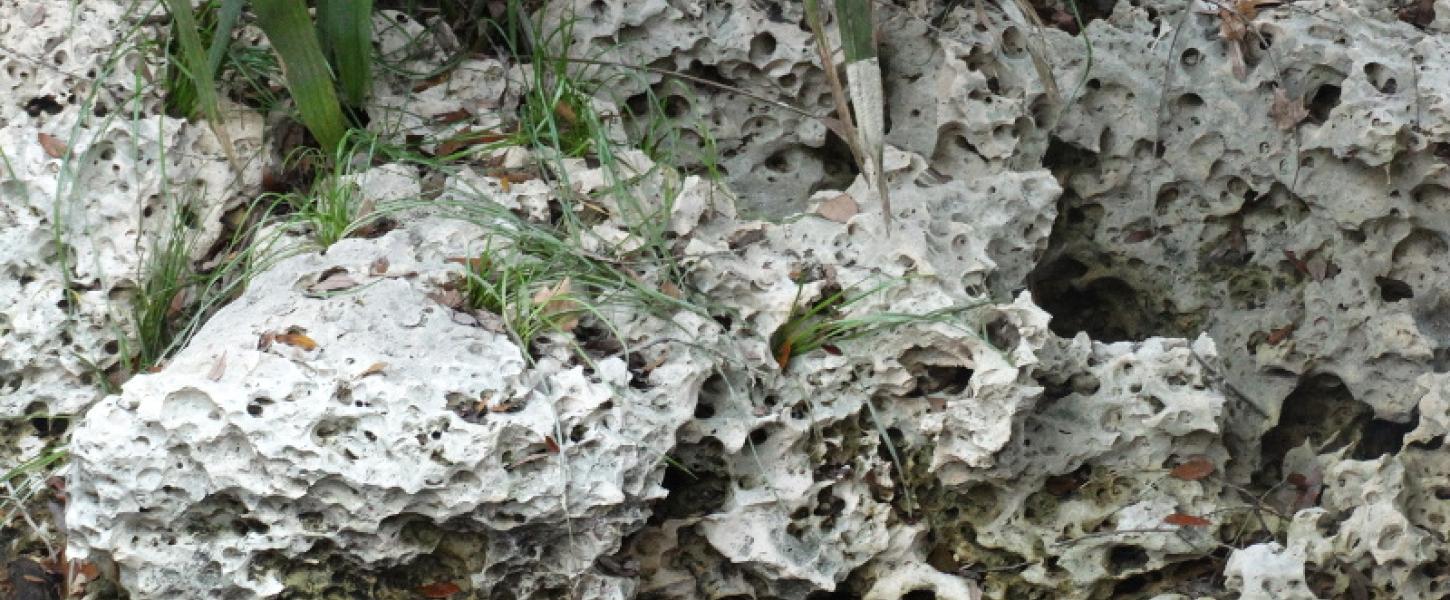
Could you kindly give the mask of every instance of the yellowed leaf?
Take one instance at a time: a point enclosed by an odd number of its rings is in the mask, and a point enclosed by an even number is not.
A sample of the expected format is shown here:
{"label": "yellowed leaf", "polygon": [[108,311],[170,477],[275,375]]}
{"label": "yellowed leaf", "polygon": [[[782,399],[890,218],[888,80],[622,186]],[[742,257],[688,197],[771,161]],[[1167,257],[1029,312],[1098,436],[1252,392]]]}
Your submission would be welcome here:
{"label": "yellowed leaf", "polygon": [[372,375],[382,373],[387,367],[387,362],[375,362],[359,374],[357,378],[363,378]]}
{"label": "yellowed leaf", "polygon": [[275,341],[296,347],[306,351],[314,350],[318,345],[315,341],[304,333],[298,332],[289,332],[275,335]]}

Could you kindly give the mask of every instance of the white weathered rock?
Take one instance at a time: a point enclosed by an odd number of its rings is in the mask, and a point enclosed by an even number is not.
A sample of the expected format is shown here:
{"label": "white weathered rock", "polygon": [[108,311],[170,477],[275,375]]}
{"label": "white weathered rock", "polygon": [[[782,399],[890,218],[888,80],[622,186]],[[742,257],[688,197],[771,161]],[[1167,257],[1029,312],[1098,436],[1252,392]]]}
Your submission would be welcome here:
{"label": "white weathered rock", "polygon": [[[260,164],[252,162],[235,172],[208,125],[161,117],[160,63],[135,46],[157,29],[136,24],[143,17],[131,3],[105,0],[71,6],[32,0],[0,1],[0,13],[11,15],[0,24],[0,92],[7,100],[0,110],[0,245],[0,310],[0,417],[31,413],[77,413],[100,396],[104,377],[121,359],[121,340],[131,335],[127,303],[152,244],[183,211],[195,217],[186,231],[199,255],[220,235],[223,212],[234,206],[260,182]],[[228,108],[228,133],[240,157],[254,156],[261,146],[261,118]]]}
{"label": "white weathered rock", "polygon": [[[377,571],[431,554],[450,532],[475,532],[484,543],[476,585],[483,589],[506,585],[517,598],[551,598],[572,586],[627,585],[629,581],[589,574],[597,557],[612,553],[649,515],[647,502],[665,494],[658,481],[676,429],[688,419],[708,366],[688,349],[655,349],[666,358],[647,375],[631,374],[619,358],[600,358],[595,371],[545,360],[533,368],[505,334],[459,317],[429,296],[460,267],[443,261],[480,237],[477,227],[431,219],[374,240],[343,240],[320,254],[296,256],[257,276],[243,296],[217,314],[163,371],[138,377],[89,412],[74,435],[69,515],[71,556],[114,560],[130,593],[150,597],[265,597],[281,592],[292,558],[342,558]],[[316,294],[310,286],[343,268],[358,286]],[[707,336],[713,325],[685,315],[677,324],[692,335]],[[378,258],[390,261],[383,273],[374,273]]]}

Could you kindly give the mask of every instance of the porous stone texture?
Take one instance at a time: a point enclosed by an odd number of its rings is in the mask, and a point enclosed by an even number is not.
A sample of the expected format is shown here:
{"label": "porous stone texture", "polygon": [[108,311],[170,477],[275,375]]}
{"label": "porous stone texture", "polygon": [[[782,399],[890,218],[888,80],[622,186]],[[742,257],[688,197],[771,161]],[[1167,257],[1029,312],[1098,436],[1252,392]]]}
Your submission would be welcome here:
{"label": "porous stone texture", "polygon": [[[589,369],[547,358],[532,366],[501,328],[461,314],[430,297],[461,268],[444,259],[476,250],[481,230],[457,221],[425,220],[375,240],[344,240],[323,253],[293,257],[257,277],[243,296],[216,315],[162,372],[139,376],[91,410],[74,435],[69,516],[72,555],[115,561],[127,590],[142,597],[270,597],[282,592],[325,594],[345,589],[340,581],[309,582],[306,562],[408,567],[400,577],[418,577],[403,590],[430,583],[438,563],[450,568],[443,577],[465,580],[471,571],[482,597],[555,598],[583,586],[591,597],[629,597],[633,581],[595,569],[595,558],[615,552],[624,536],[649,517],[648,502],[665,495],[659,479],[676,430],[688,419],[710,365],[688,348],[659,346],[646,354],[655,366],[647,374],[633,373],[619,357],[601,359]],[[708,344],[714,323],[684,314],[675,324],[684,336]],[[318,294],[317,282],[346,273],[357,285],[352,290]],[[448,547],[481,543],[458,558]]]}
{"label": "porous stone texture", "polygon": [[[121,340],[130,334],[126,306],[148,249],[181,212],[190,216],[184,231],[200,254],[221,233],[222,214],[260,181],[260,164],[233,169],[209,126],[161,116],[160,62],[135,46],[156,34],[156,27],[138,25],[144,17],[130,2],[102,1],[65,5],[39,0],[5,0],[0,9],[7,16],[0,25],[0,121],[0,247],[0,323],[0,416],[11,417],[29,413],[77,413],[100,396],[104,377],[120,363]],[[240,156],[252,156],[261,146],[261,118],[231,111],[227,131]]]}
{"label": "porous stone texture", "polygon": [[[1236,17],[1204,2],[1082,2],[1083,32],[1062,3],[1033,3],[1051,27],[1033,28],[1015,3],[878,3],[889,121],[885,161],[892,221],[821,121],[774,107],[776,99],[824,116],[833,105],[798,5],[790,3],[575,1],[574,37],[606,59],[670,69],[749,90],[764,100],[645,73],[605,90],[599,106],[633,107],[652,85],[681,124],[707,123],[734,195],[700,177],[655,170],[642,153],[620,152],[619,163],[642,177],[631,207],[606,194],[612,174],[583,160],[556,160],[577,193],[592,200],[584,252],[639,251],[627,215],[669,208],[667,244],[713,319],[681,312],[682,332],[628,311],[610,314],[657,365],[640,389],[634,363],[605,357],[589,372],[553,344],[535,366],[484,318],[459,318],[427,297],[479,247],[482,232],[436,219],[292,260],[264,275],[160,374],[141,376],[91,412],[76,433],[72,547],[79,554],[112,559],[133,591],[180,594],[222,589],[246,598],[292,589],[326,589],[327,573],[370,573],[410,590],[408,576],[466,580],[477,597],[807,598],[829,593],[868,598],[1006,598],[1223,597],[1223,586],[1245,598],[1440,598],[1450,593],[1447,532],[1450,323],[1445,315],[1450,99],[1446,2],[1430,3],[1434,19],[1410,19],[1398,3],[1307,0]],[[429,189],[452,201],[481,192],[522,217],[547,220],[558,201],[544,181],[504,184],[497,171],[470,167]],[[854,300],[836,310],[875,329],[792,355],[771,340],[784,323],[840,291]],[[508,110],[510,66],[474,59],[467,101]],[[337,265],[366,285],[343,294],[309,295],[309,286]],[[459,125],[406,116],[399,132],[446,133],[496,122],[482,113]],[[455,409],[484,395],[520,406],[473,421]],[[397,113],[407,86],[382,80],[375,116]],[[311,351],[259,336],[296,326],[319,345]],[[418,92],[428,111],[455,111],[445,87]],[[447,54],[446,39],[422,48],[421,65]],[[510,169],[528,162],[518,150],[493,156]],[[384,274],[369,274],[379,252],[393,258]],[[384,16],[410,36],[425,27]],[[402,51],[401,37],[383,37],[384,52]],[[379,171],[356,181],[395,181]],[[1222,35],[1247,26],[1242,43]]]}

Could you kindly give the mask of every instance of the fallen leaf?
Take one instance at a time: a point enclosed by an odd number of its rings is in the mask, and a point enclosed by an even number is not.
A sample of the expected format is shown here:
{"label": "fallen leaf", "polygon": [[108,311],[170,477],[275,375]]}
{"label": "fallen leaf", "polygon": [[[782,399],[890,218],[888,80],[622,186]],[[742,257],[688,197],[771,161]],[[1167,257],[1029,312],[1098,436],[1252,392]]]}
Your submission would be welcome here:
{"label": "fallen leaf", "polygon": [[390,265],[390,262],[386,256],[383,256],[376,259],[371,263],[370,270],[370,274],[375,276],[383,274],[387,272]]}
{"label": "fallen leaf", "polygon": [[683,293],[677,285],[670,281],[666,281],[660,285],[661,292],[670,298],[678,300],[683,298]]}
{"label": "fallen leaf", "polygon": [[37,139],[45,153],[52,158],[61,158],[65,156],[68,150],[67,145],[55,136],[45,133],[37,133]]}
{"label": "fallen leaf", "polygon": [[1291,100],[1282,87],[1276,87],[1273,93],[1274,97],[1269,110],[1269,115],[1281,130],[1291,130],[1308,117],[1309,112],[1301,100]]}
{"label": "fallen leaf", "polygon": [[827,353],[834,356],[838,356],[842,355],[842,351],[836,346],[832,344],[821,344],[821,349]]}
{"label": "fallen leaf", "polygon": [[561,448],[557,441],[551,436],[546,435],[544,438],[545,445],[549,453],[556,454],[560,452]]}
{"label": "fallen leaf", "polygon": [[490,265],[490,261],[484,257],[468,258],[470,257],[447,257],[444,262],[449,263],[459,264],[464,266],[476,273],[480,273],[487,270]]}
{"label": "fallen leaf", "polygon": [[269,331],[260,335],[257,347],[258,351],[265,351],[270,348],[276,338],[276,333]]}
{"label": "fallen leaf", "polygon": [[372,375],[381,373],[387,368],[387,363],[383,362],[375,362],[359,374],[357,378],[363,378]]}
{"label": "fallen leaf", "polygon": [[224,351],[215,361],[207,376],[208,379],[212,381],[218,381],[223,377],[226,366],[226,352]]}
{"label": "fallen leaf", "polygon": [[309,287],[309,291],[316,293],[323,293],[348,289],[359,285],[356,281],[351,278],[346,269],[337,268],[325,271],[322,278],[316,283]]}
{"label": "fallen leaf", "polygon": [[190,301],[190,288],[184,288],[176,292],[172,297],[168,305],[167,318],[174,318],[182,312]]}
{"label": "fallen leaf", "polygon": [[299,331],[291,331],[274,336],[276,341],[285,344],[299,348],[305,351],[309,351],[313,350],[317,347],[317,343],[311,338],[304,333]]}
{"label": "fallen leaf", "polygon": [[774,357],[780,369],[785,370],[788,366],[792,357],[792,340],[786,339],[777,350]]}
{"label": "fallen leaf", "polygon": [[508,139],[510,135],[488,131],[477,131],[470,129],[438,144],[434,152],[434,156],[444,156],[453,154],[478,144],[492,143]]}
{"label": "fallen leaf", "polygon": [[1169,473],[1170,476],[1180,480],[1191,481],[1201,480],[1214,472],[1215,467],[1212,461],[1206,457],[1200,456],[1195,456],[1184,462],[1174,467]]}
{"label": "fallen leaf", "polygon": [[1164,518],[1164,523],[1172,525],[1188,527],[1206,527],[1212,525],[1211,521],[1202,517],[1180,513],[1173,513]]}
{"label": "fallen leaf", "polygon": [[503,192],[507,193],[511,192],[512,185],[510,180],[506,178],[500,178],[499,181],[500,187]]}
{"label": "fallen leaf", "polygon": [[461,592],[462,590],[459,586],[451,582],[437,582],[417,587],[417,591],[426,598],[433,599],[439,599],[448,598]]}
{"label": "fallen leaf", "polygon": [[1266,341],[1270,346],[1277,345],[1286,339],[1295,329],[1295,324],[1289,324],[1271,331],[1266,338]]}
{"label": "fallen leaf", "polygon": [[415,93],[421,92],[444,82],[450,77],[452,71],[445,71],[445,72],[436,76],[423,80],[413,86],[412,91]]}
{"label": "fallen leaf", "polygon": [[859,205],[850,195],[842,193],[821,203],[816,212],[823,217],[834,222],[845,224],[853,217],[859,213]]}
{"label": "fallen leaf", "polygon": [[543,289],[535,293],[531,301],[542,306],[539,315],[545,320],[552,322],[553,326],[564,332],[572,331],[578,324],[580,320],[581,304],[571,296],[572,281],[570,277],[566,277],[552,287]]}
{"label": "fallen leaf", "polygon": [[429,298],[448,308],[457,309],[463,306],[464,302],[464,298],[462,294],[456,290],[446,289],[428,294]]}
{"label": "fallen leaf", "polygon": [[432,123],[436,125],[443,125],[455,123],[469,119],[473,116],[471,112],[464,108],[433,115],[431,118]]}
{"label": "fallen leaf", "polygon": [[578,122],[579,118],[575,110],[564,101],[560,99],[554,106],[554,112],[557,116],[568,124],[574,124]]}
{"label": "fallen leaf", "polygon": [[1152,238],[1155,235],[1151,229],[1143,229],[1126,232],[1123,237],[1123,241],[1126,243],[1138,243]]}

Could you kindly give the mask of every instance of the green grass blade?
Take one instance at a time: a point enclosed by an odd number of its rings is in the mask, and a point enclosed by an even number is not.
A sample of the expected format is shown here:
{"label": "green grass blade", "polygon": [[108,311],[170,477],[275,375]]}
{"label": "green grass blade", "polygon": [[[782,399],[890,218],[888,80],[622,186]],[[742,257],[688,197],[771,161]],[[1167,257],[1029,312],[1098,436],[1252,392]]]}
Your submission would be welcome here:
{"label": "green grass blade", "polygon": [[230,140],[223,126],[215,79],[215,72],[206,68],[208,63],[201,40],[200,29],[195,18],[190,0],[165,0],[174,20],[182,51],[180,58],[182,68],[193,83],[197,103],[233,165],[240,165]]}
{"label": "green grass blade", "polygon": [[335,66],[345,101],[351,106],[358,107],[362,105],[371,87],[372,48],[371,44],[372,24],[371,18],[373,5],[373,0],[319,0],[317,9],[318,27],[322,48]]}
{"label": "green grass blade", "polygon": [[266,34],[280,58],[288,88],[297,104],[303,122],[322,146],[326,155],[330,156],[336,151],[347,129],[339,102],[333,88],[333,79],[304,0],[254,0],[253,5],[260,26]]}
{"label": "green grass blade", "polygon": [[846,62],[851,63],[876,57],[877,52],[874,40],[871,4],[872,0],[835,0],[836,15]]}
{"label": "green grass blade", "polygon": [[211,45],[208,49],[207,62],[208,70],[214,77],[220,68],[230,46],[231,36],[245,3],[245,0],[223,0],[220,8],[216,15],[217,21],[213,33]]}

